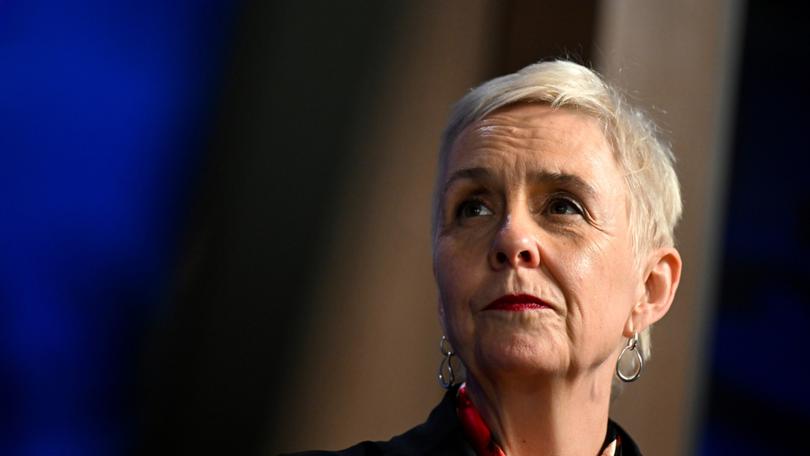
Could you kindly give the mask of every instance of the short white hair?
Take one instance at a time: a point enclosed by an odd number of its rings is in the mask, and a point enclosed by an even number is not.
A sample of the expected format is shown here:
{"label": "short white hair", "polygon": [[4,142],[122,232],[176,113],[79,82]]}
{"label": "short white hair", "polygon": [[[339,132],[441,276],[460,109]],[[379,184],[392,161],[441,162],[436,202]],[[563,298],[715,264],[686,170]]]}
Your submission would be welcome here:
{"label": "short white hair", "polygon": [[[433,220],[432,224],[434,243],[438,224],[441,217],[440,190],[448,156],[454,142],[466,127],[502,107],[522,103],[543,103],[555,108],[571,109],[583,113],[599,120],[617,162],[623,172],[628,191],[628,220],[636,258],[654,248],[674,246],[674,230],[682,214],[682,203],[679,183],[674,167],[675,159],[669,143],[663,140],[655,123],[639,109],[629,104],[624,96],[592,70],[570,61],[558,60],[532,64],[516,72],[490,80],[468,92],[454,107],[442,139],[440,150],[438,179],[433,198]],[[640,334],[643,357],[648,360],[650,354],[649,328]]]}

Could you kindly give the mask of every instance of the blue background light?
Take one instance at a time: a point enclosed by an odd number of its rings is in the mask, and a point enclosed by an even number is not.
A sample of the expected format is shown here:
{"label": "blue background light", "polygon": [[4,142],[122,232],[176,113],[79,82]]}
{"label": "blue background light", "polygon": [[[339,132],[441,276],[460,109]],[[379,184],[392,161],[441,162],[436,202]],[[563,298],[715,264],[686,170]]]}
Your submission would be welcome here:
{"label": "blue background light", "polygon": [[0,454],[119,454],[132,446],[135,428],[137,362],[148,320],[154,316],[173,267],[175,243],[185,221],[189,184],[197,173],[207,135],[235,3],[222,1],[84,1],[72,2],[48,1],[0,1],[0,302]]}

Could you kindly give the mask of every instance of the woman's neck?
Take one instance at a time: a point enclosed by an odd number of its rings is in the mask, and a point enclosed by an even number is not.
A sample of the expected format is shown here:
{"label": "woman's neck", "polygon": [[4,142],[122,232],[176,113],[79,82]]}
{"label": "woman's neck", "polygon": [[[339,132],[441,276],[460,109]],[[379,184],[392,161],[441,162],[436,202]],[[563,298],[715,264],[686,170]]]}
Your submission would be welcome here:
{"label": "woman's neck", "polygon": [[530,382],[509,378],[501,378],[496,382],[479,381],[471,375],[467,381],[467,388],[471,399],[490,428],[497,442],[508,456],[539,455],[569,456],[597,455],[604,441],[608,419],[612,370],[601,369],[575,378],[550,378],[534,379]]}

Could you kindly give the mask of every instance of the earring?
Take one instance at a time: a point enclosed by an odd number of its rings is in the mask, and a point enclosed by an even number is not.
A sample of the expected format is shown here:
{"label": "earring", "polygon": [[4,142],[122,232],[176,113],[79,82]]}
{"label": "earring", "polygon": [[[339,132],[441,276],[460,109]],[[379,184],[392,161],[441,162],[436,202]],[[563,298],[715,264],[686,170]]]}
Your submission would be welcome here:
{"label": "earring", "polygon": [[440,351],[443,357],[440,363],[438,374],[438,382],[444,389],[448,389],[454,386],[455,382],[455,377],[452,365],[452,358],[455,354],[451,347],[449,346],[449,342],[445,336],[442,336],[440,342]]}
{"label": "earring", "polygon": [[[644,362],[639,345],[639,340],[638,333],[634,332],[633,337],[628,339],[626,346],[622,350],[617,360],[616,367],[616,374],[621,381],[628,382],[632,382],[640,378],[644,364]],[[630,360],[634,361],[636,366],[632,374],[626,375],[622,370],[622,364],[626,363],[625,357],[628,355],[633,356]]]}

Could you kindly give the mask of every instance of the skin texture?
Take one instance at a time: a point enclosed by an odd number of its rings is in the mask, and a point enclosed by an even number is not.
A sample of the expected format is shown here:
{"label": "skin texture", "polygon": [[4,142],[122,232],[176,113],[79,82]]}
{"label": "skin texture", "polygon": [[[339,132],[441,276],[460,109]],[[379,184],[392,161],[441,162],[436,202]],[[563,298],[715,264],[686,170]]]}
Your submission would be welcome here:
{"label": "skin texture", "polygon": [[[625,339],[661,318],[669,308],[680,277],[681,260],[675,248],[653,249],[636,263],[628,223],[628,195],[623,176],[597,120],[575,111],[536,104],[519,104],[500,109],[465,129],[452,146],[441,181],[440,211],[434,244],[434,270],[439,289],[439,316],[446,335],[467,368],[469,393],[503,448],[510,454],[597,454],[605,433],[613,368]],[[540,298],[548,307],[517,312],[485,309],[492,301],[506,294],[526,293]]]}

